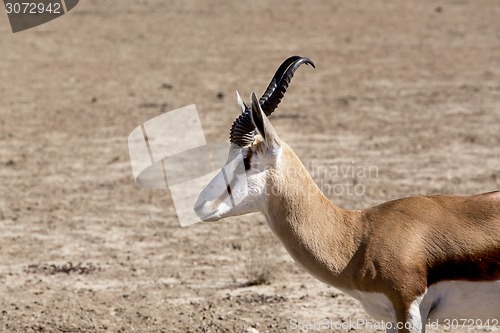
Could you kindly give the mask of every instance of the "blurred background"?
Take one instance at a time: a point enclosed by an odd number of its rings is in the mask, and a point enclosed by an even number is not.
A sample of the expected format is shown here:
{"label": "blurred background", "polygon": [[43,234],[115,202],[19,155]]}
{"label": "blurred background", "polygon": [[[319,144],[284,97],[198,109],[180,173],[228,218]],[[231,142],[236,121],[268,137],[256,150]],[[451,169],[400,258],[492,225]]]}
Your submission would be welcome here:
{"label": "blurred background", "polygon": [[247,3],[212,0],[203,1],[115,0],[86,0],[62,17],[36,28],[12,34],[6,14],[0,15],[0,315],[0,332],[289,332],[293,321],[304,324],[293,331],[310,331],[304,323],[327,321],[336,323],[369,318],[356,301],[319,282],[296,266],[268,229],[261,213],[180,229],[169,191],[140,190],[133,183],[126,138],[136,126],[162,113],[195,103],[208,141],[228,140],[230,126],[238,114],[235,93],[237,89],[248,103],[251,91],[261,95],[282,60],[294,54],[310,57],[317,66],[300,68],[272,121],[280,136],[294,149],[328,197],[339,206],[357,210],[404,196],[431,194],[466,195],[500,189],[500,3],[496,1],[334,1],[254,1]]}

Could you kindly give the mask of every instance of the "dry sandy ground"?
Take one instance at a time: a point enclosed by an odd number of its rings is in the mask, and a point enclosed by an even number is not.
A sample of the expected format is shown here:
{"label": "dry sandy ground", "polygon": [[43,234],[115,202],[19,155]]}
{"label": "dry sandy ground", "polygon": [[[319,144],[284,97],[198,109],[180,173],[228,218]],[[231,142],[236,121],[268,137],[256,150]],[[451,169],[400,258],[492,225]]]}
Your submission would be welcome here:
{"label": "dry sandy ground", "polygon": [[[369,318],[354,300],[322,284],[297,267],[273,237],[260,214],[180,228],[169,192],[139,189],[133,184],[126,139],[132,129],[162,112],[196,103],[208,141],[227,140],[230,123],[237,115],[234,90],[248,97],[253,90],[262,93],[278,64],[292,54],[306,55],[315,61],[317,69],[300,68],[273,122],[280,136],[292,146],[333,201],[344,208],[361,208],[404,196],[419,194],[470,194],[500,189],[500,1],[456,0],[447,2],[419,1],[351,1],[254,1],[244,4],[226,1],[96,0],[86,0],[64,17],[31,30],[12,35],[5,13],[0,16],[0,241],[0,332],[240,332],[252,327],[261,332],[308,331],[302,325],[326,319],[333,324]],[[269,283],[248,287],[248,269],[257,266],[271,269]],[[367,174],[326,175],[317,170],[323,169],[377,170]],[[359,193],[348,193],[348,188],[357,184]]]}

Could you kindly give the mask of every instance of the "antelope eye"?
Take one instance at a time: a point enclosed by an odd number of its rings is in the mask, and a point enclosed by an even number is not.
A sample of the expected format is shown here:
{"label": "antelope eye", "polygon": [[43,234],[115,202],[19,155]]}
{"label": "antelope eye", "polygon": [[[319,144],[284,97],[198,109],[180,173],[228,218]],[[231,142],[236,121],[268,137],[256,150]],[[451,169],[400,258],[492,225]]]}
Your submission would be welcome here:
{"label": "antelope eye", "polygon": [[248,156],[243,159],[245,170],[249,170],[251,167],[250,159]]}

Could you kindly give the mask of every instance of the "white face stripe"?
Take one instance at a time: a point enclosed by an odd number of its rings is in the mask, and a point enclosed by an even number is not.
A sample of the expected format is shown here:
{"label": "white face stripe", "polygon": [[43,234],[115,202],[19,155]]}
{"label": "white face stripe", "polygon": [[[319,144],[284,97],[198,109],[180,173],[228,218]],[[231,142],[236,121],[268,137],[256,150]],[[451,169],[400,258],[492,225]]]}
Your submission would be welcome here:
{"label": "white face stripe", "polygon": [[201,193],[195,206],[196,213],[204,220],[215,221],[225,217],[242,215],[254,212],[261,211],[267,199],[265,192],[266,188],[268,174],[267,169],[271,166],[276,165],[276,161],[281,155],[279,151],[268,151],[264,149],[258,143],[250,147],[240,148],[233,145],[230,151],[227,162],[221,170],[204,189]]}
{"label": "white face stripe", "polygon": [[[232,207],[235,206],[235,202],[233,197],[232,195],[232,191],[231,187],[233,187],[235,183],[236,182],[232,181],[230,182],[224,168],[221,171],[222,174],[225,182],[227,184],[226,189],[226,190],[222,195],[223,198],[229,198]],[[236,178],[235,176],[234,180]]]}

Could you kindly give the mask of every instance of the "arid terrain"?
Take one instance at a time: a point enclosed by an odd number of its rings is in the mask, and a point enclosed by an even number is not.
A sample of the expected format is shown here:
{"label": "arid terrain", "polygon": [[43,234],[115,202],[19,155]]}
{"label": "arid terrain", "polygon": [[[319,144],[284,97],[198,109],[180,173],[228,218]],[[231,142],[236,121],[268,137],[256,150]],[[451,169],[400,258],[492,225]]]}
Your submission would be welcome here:
{"label": "arid terrain", "polygon": [[[169,191],[139,189],[133,182],[126,137],[136,126],[160,114],[192,103],[197,106],[207,141],[224,141],[237,114],[236,89],[248,102],[251,91],[262,94],[277,67],[286,57],[296,54],[310,57],[317,66],[300,68],[272,121],[280,136],[294,149],[329,198],[344,209],[360,209],[405,196],[431,194],[466,195],[500,189],[500,2],[495,0],[411,1],[272,1],[232,2],[228,1],[86,0],[62,17],[38,27],[12,34],[6,14],[0,15],[0,323],[0,332],[333,332],[351,330],[330,326],[365,321],[375,323],[355,300],[319,282],[298,267],[273,236],[261,213],[180,228]],[[383,331],[379,326],[360,325],[357,330],[368,332]],[[444,327],[429,332],[451,331]]]}

